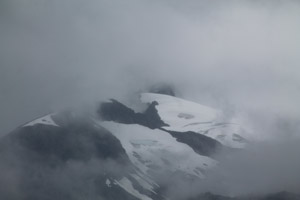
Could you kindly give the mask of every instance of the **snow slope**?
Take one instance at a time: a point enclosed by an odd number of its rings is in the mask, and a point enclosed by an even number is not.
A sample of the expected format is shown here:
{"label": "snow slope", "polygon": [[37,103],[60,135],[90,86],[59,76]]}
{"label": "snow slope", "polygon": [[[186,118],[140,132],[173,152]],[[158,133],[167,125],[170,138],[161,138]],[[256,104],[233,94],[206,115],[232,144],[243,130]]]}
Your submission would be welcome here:
{"label": "snow slope", "polygon": [[168,126],[162,127],[167,130],[174,131],[183,132],[192,131],[197,133],[202,134],[217,140],[224,145],[235,148],[240,148],[244,147],[245,143],[244,135],[245,131],[239,124],[235,123],[233,118],[229,121],[223,121],[223,112],[203,105],[175,97],[161,94],[147,93],[142,93],[141,96],[141,101],[144,103],[150,103],[156,101],[158,104],[156,108],[160,117]]}
{"label": "snow slope", "polygon": [[120,180],[119,181],[115,180],[115,184],[119,185],[122,188],[126,191],[134,196],[139,199],[144,200],[151,200],[153,199],[145,195],[140,193],[139,191],[134,188],[132,183],[128,178],[124,177]]}
{"label": "snow slope", "polygon": [[151,173],[160,169],[168,169],[168,171],[172,173],[177,172],[184,174],[188,177],[197,177],[201,178],[204,177],[202,172],[216,164],[216,161],[208,157],[197,154],[188,145],[178,142],[167,132],[156,129],[150,129],[146,127],[134,124],[129,125],[112,122],[100,122],[100,125],[104,127],[114,134],[120,141],[131,161],[140,171],[150,176]]}

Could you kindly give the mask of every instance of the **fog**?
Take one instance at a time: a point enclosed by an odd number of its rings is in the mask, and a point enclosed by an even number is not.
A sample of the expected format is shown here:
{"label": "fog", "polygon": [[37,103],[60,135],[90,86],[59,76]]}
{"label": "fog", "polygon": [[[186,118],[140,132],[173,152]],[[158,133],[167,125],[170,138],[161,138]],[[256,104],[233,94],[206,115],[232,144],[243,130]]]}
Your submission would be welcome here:
{"label": "fog", "polygon": [[240,151],[230,154],[226,154],[222,153],[218,155],[216,159],[220,162],[217,166],[206,172],[206,178],[202,180],[191,183],[187,183],[179,179],[173,178],[169,178],[162,176],[165,180],[169,180],[168,184],[170,185],[169,194],[171,199],[188,199],[186,198],[196,196],[202,193],[209,192],[230,197],[247,197],[252,196],[252,197],[268,195],[284,191],[290,192],[295,194],[299,194],[300,178],[299,172],[300,164],[298,157],[300,151],[299,140],[277,140],[270,142],[261,142],[249,145],[248,147]]}
{"label": "fog", "polygon": [[0,40],[1,44],[0,92],[1,112],[0,119],[1,134],[6,133],[21,124],[38,116],[67,107],[86,104],[110,97],[123,97],[140,89],[161,81],[174,84],[185,98],[243,115],[248,125],[260,131],[273,132],[273,122],[281,118],[297,125],[300,111],[297,105],[300,99],[299,90],[299,58],[298,53],[300,49],[300,6],[298,1],[226,1],[189,1],[185,3],[178,1],[100,1],[92,0],[83,2],[78,0],[73,1],[1,0]]}
{"label": "fog", "polygon": [[[265,154],[252,156],[253,149],[247,150],[223,162],[226,173],[232,175],[228,181],[234,189],[229,192],[271,191],[279,188],[260,179],[259,183],[271,186],[267,189],[253,181],[254,189],[245,191],[246,186],[233,179],[234,169],[238,175],[248,173],[258,178],[270,168],[269,164],[265,163],[253,167],[249,162],[258,163],[266,158],[270,158],[270,165],[280,167],[269,173],[278,175],[273,179],[286,181],[285,185],[292,184],[292,188],[300,184],[291,180],[299,167],[299,163],[292,164],[282,171],[289,173],[282,178],[280,163],[285,164],[296,160],[296,156],[288,153],[300,151],[296,148],[291,150],[296,144],[290,146],[289,142],[299,135],[300,125],[300,68],[300,5],[299,1],[210,1],[132,0],[124,1],[94,0],[85,1],[75,0],[25,0],[0,0],[0,135],[4,135],[19,125],[46,113],[53,112],[64,108],[91,105],[101,100],[113,97],[129,102],[133,94],[154,84],[162,82],[174,85],[179,94],[185,98],[223,110],[230,117],[239,117],[243,126],[251,130],[250,139],[257,140],[286,141],[275,147],[273,143],[267,152],[260,146],[256,148]],[[245,171],[240,171],[239,164],[246,165]],[[283,155],[276,157],[277,147]],[[221,192],[227,188],[216,188]],[[234,167],[227,163],[237,163]],[[273,164],[271,157],[275,156]]]}

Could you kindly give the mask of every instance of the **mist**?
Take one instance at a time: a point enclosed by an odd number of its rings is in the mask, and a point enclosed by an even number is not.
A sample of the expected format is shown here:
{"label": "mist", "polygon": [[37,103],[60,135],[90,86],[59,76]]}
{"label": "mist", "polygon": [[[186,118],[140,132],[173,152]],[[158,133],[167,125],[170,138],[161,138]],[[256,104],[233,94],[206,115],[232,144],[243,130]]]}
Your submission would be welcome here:
{"label": "mist", "polygon": [[[71,107],[90,105],[109,98],[115,98],[128,103],[135,93],[160,82],[172,84],[181,96],[187,99],[223,110],[227,117],[239,118],[242,125],[250,131],[247,139],[260,141],[252,147],[229,157],[225,155],[219,155],[220,167],[212,171],[206,183],[198,183],[195,188],[188,188],[189,195],[194,194],[201,187],[205,191],[209,190],[229,195],[238,195],[288,190],[297,191],[300,178],[297,174],[300,167],[297,157],[299,147],[300,125],[300,68],[300,5],[299,1],[212,1],[130,0],[126,1],[92,0],[87,1],[73,0],[25,0],[1,0],[0,8],[0,135],[6,134],[21,124],[44,114]],[[216,187],[215,182],[225,182]]]}
{"label": "mist", "polygon": [[187,183],[177,178],[162,178],[165,180],[169,180],[168,185],[170,186],[169,193],[171,199],[187,199],[190,197],[194,197],[202,193],[210,192],[213,194],[223,195],[229,197],[235,197],[238,199],[253,197],[261,196],[283,192],[289,192],[295,194],[299,194],[300,177],[299,172],[300,163],[298,157],[300,149],[299,144],[300,140],[275,140],[277,141],[260,142],[251,144],[247,148],[230,154],[222,152],[216,158],[220,163],[206,173],[206,177],[202,180],[191,183]]}
{"label": "mist", "polygon": [[[21,124],[38,116],[67,107],[88,104],[111,97],[126,98],[135,92],[158,82],[166,82],[174,84],[184,97],[204,104],[222,109],[232,113],[241,115],[247,125],[257,132],[274,132],[274,122],[282,119],[298,125],[300,110],[297,105],[300,99],[299,90],[300,83],[299,74],[300,26],[299,1],[226,1],[189,1],[185,3],[178,1],[99,1],[91,0],[86,2],[78,1],[2,0],[1,4],[0,37],[1,45],[0,92],[1,112],[0,121],[1,133],[4,134]],[[263,138],[268,134],[264,133]]]}

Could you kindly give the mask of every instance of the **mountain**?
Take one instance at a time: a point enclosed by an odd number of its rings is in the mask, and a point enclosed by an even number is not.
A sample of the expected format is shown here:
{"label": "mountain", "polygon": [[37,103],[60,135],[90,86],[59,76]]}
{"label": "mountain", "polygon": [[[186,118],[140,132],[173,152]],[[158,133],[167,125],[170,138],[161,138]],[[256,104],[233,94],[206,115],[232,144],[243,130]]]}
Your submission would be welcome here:
{"label": "mountain", "polygon": [[[157,186],[147,180],[144,175],[133,166],[121,143],[112,133],[95,123],[92,119],[79,116],[72,112],[61,113],[48,115],[21,126],[13,132],[1,139],[1,148],[0,152],[1,166],[1,184],[0,195],[1,199],[94,199],[100,197],[104,199],[161,199],[155,191]],[[12,181],[12,177],[6,174],[18,175],[17,183],[14,190],[11,189],[12,185],[4,185]]]}
{"label": "mountain", "polygon": [[[144,112],[137,112],[124,104],[114,99],[100,104],[96,115],[89,115],[71,111],[48,114],[23,125],[0,139],[0,199],[22,199],[29,200],[72,199],[143,200],[167,200],[170,192],[169,186],[180,181],[180,184],[187,185],[205,179],[206,171],[218,164],[215,155],[218,151],[229,150],[237,150],[247,145],[244,129],[233,120],[225,121],[221,111],[176,97],[174,92],[169,88],[160,89],[152,88],[152,93],[141,93],[141,102],[147,105]],[[193,199],[235,199],[207,193],[196,195]],[[276,198],[283,199],[287,196],[275,194]]]}

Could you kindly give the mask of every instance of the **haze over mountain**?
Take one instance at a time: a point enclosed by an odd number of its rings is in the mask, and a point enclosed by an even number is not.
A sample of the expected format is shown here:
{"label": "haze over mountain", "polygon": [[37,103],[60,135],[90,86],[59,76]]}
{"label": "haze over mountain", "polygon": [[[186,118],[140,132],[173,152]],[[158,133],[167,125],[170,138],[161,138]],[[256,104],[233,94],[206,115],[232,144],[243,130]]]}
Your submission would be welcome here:
{"label": "haze over mountain", "polygon": [[282,149],[283,143],[269,144],[256,144],[247,138],[247,131],[236,121],[227,121],[223,116],[223,112],[209,107],[172,96],[166,94],[176,95],[172,90],[163,88],[155,93],[141,93],[140,100],[147,108],[142,112],[137,112],[118,101],[113,99],[99,104],[96,115],[89,113],[81,113],[72,110],[49,114],[25,124],[0,139],[0,183],[1,189],[0,197],[4,199],[120,199],[162,200],[167,199],[241,199],[264,199],[275,198],[285,200],[299,199],[298,191],[299,181],[298,171],[300,164],[297,160],[299,149],[298,142],[289,143],[289,149]]}
{"label": "haze over mountain", "polygon": [[203,198],[221,198],[234,199],[249,194],[259,198],[275,194],[279,198],[296,197],[300,187],[299,167],[300,93],[299,57],[300,47],[300,2],[290,0],[258,1],[212,1],[130,0],[126,1],[89,0],[84,2],[79,0],[1,0],[0,5],[0,129],[1,142],[0,191],[4,199],[36,198],[55,199],[59,198],[74,199],[101,197],[105,199],[164,198],[166,194],[172,199]]}
{"label": "haze over mountain", "polygon": [[86,2],[75,0],[60,1],[30,0],[2,0],[0,21],[1,59],[0,87],[1,95],[1,133],[5,134],[21,123],[37,116],[69,106],[98,101],[102,99],[114,97],[124,98],[135,91],[159,82],[173,83],[185,98],[224,110],[230,115],[238,110],[248,123],[265,137],[272,135],[285,135],[285,127],[289,127],[289,136],[299,130],[298,121],[299,111],[298,107],[299,97],[299,58],[298,53],[300,48],[299,1],[226,1],[189,1],[185,3],[178,1],[106,1],[90,0]]}

